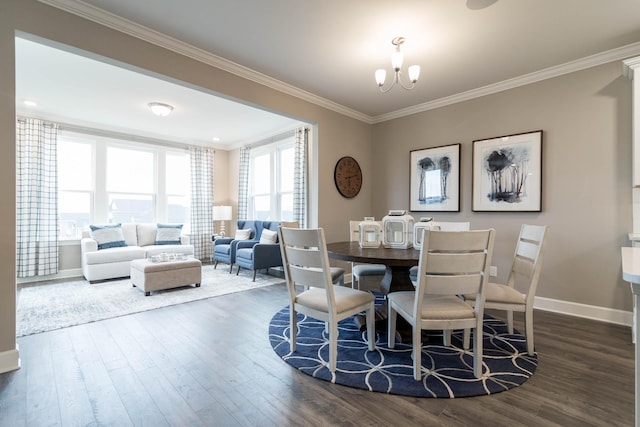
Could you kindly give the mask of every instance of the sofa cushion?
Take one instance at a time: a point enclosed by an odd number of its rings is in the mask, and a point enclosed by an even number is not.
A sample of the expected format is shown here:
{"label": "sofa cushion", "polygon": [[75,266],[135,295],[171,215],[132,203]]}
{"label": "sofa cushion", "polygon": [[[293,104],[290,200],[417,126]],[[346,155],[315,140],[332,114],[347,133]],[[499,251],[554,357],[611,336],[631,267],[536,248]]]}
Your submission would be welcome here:
{"label": "sofa cushion", "polygon": [[250,229],[240,229],[236,231],[234,239],[237,240],[248,240],[251,238],[252,230]]}
{"label": "sofa cushion", "polygon": [[154,245],[156,241],[157,228],[156,224],[152,223],[138,223],[137,226],[137,231],[138,245],[143,246]]}
{"label": "sofa cushion", "polygon": [[86,258],[86,265],[106,264],[129,261],[136,259],[145,258],[145,251],[143,248],[136,246],[129,246],[125,247],[117,247],[105,249],[94,252],[89,252],[85,254]]}
{"label": "sofa cushion", "polygon": [[277,232],[271,230],[265,229],[262,232],[259,242],[259,243],[264,244],[272,244],[277,242]]}
{"label": "sofa cushion", "polygon": [[137,233],[137,227],[136,223],[122,223],[122,229],[124,236],[125,241],[127,244],[127,246],[138,246]]}
{"label": "sofa cushion", "polygon": [[180,238],[182,230],[183,224],[157,224],[157,229],[155,241],[155,245],[171,245],[180,244],[181,242]]}
{"label": "sofa cushion", "polygon": [[124,239],[121,224],[96,225],[90,225],[91,235],[92,238],[98,242],[98,250],[101,250],[111,248],[128,246]]}

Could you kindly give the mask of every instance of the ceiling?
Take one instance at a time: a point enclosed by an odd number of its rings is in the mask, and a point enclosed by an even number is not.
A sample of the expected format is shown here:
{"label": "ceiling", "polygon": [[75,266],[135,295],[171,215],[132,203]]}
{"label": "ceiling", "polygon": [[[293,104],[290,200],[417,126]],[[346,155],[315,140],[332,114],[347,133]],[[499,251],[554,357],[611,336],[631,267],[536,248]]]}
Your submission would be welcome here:
{"label": "ceiling", "polygon": [[[216,66],[370,123],[377,122],[615,60],[640,54],[640,0],[394,0],[334,0],[312,1],[288,0],[135,0],[39,0],[186,54],[195,54]],[[37,72],[29,73],[24,69],[33,65],[29,50],[43,48],[18,46],[17,103],[29,96],[55,101],[55,109],[40,105],[41,113],[80,118],[83,123],[185,142],[210,144],[214,135],[223,139],[214,145],[230,148],[295,127],[299,122],[247,106],[235,104],[201,91],[115,67],[62,53],[50,52],[39,66],[50,71],[56,63],[60,68],[45,83]],[[391,39],[404,35],[405,67],[416,63],[423,69],[415,89],[407,91],[397,87],[384,94],[378,91],[372,72],[385,67],[390,75]],[[168,102],[176,107],[173,114],[161,120],[145,111],[146,103],[153,101]],[[92,73],[78,73],[64,79],[71,68],[62,61],[76,61]]]}

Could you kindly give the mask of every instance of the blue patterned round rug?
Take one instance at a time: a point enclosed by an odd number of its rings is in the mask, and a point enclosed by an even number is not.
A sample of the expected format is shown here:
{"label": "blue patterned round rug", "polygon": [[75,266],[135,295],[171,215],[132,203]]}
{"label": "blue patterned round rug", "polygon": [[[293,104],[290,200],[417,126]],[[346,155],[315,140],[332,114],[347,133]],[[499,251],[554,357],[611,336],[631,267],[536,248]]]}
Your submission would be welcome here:
{"label": "blue patterned round rug", "polygon": [[[429,331],[422,348],[422,381],[414,381],[410,344],[397,343],[394,349],[388,349],[386,332],[378,332],[376,339],[376,351],[367,350],[366,331],[361,331],[352,318],[339,322],[338,357],[336,373],[332,375],[326,365],[329,355],[329,343],[323,322],[298,314],[297,348],[294,354],[290,352],[289,306],[274,315],[270,322],[269,335],[272,348],[284,361],[303,372],[316,378],[351,387],[378,392],[419,397],[453,398],[493,394],[519,386],[532,376],[537,366],[537,355],[529,356],[526,352],[525,338],[516,331],[509,336],[505,322],[487,316],[484,323],[483,377],[478,379],[473,376],[472,344],[469,351],[462,350],[462,332],[452,334],[452,347],[442,346],[442,332]],[[378,296],[376,303],[382,302]]]}

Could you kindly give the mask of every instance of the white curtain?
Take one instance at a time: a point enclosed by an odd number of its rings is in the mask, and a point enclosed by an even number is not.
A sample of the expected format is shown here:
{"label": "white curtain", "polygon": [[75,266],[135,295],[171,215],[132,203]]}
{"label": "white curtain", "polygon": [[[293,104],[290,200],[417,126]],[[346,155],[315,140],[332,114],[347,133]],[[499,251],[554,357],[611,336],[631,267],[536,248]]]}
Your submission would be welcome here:
{"label": "white curtain", "polygon": [[307,173],[308,168],[307,163],[307,156],[309,132],[309,128],[300,128],[295,131],[295,161],[293,207],[293,220],[298,222],[301,228],[306,228],[307,216]]}
{"label": "white curtain", "polygon": [[17,277],[28,277],[54,274],[58,272],[59,257],[58,240],[59,233],[57,179],[57,125],[30,118],[18,118],[16,124],[16,185],[16,247]]}
{"label": "white curtain", "polygon": [[191,180],[191,233],[190,238],[194,248],[194,257],[198,259],[211,258],[211,237],[213,233],[213,221],[212,214],[214,183],[214,150],[210,148],[198,147],[189,147],[190,158]]}
{"label": "white curtain", "polygon": [[239,160],[239,171],[238,194],[238,199],[237,218],[240,220],[246,220],[248,212],[248,202],[249,182],[250,160],[250,147],[246,146],[240,149]]}

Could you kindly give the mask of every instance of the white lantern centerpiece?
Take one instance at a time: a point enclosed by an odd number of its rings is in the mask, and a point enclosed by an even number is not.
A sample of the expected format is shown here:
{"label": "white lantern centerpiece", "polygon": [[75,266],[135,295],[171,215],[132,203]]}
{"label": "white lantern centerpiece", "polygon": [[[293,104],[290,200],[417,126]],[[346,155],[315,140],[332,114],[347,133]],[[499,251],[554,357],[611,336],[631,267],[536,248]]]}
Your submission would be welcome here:
{"label": "white lantern centerpiece", "polygon": [[392,248],[407,249],[412,247],[413,243],[413,234],[414,220],[412,216],[407,214],[405,210],[390,210],[388,215],[383,218],[383,237],[382,242],[385,248]]}
{"label": "white lantern centerpiece", "polygon": [[358,224],[359,236],[359,246],[362,248],[376,248],[381,245],[382,235],[382,227],[380,222],[375,221],[374,217],[364,217],[364,221],[363,221]]}

